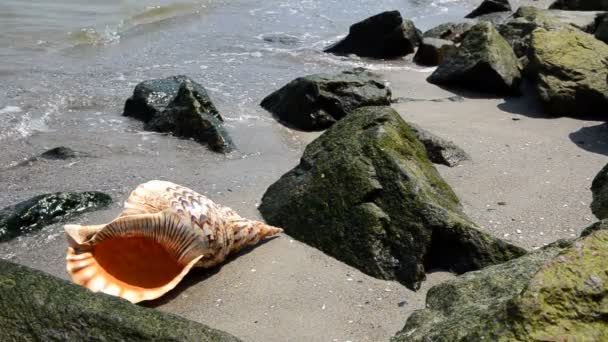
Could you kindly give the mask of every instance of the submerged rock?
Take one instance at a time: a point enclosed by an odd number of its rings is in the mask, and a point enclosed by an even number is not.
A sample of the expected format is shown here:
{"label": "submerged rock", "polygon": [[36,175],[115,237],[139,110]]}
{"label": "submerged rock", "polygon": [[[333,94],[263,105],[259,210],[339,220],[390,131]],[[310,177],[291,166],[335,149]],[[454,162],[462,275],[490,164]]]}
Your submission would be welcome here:
{"label": "submerged rock", "polygon": [[470,160],[469,155],[463,150],[452,142],[439,137],[417,125],[409,123],[409,125],[418,139],[424,146],[427,152],[428,157],[430,161],[436,164],[442,164],[451,167],[457,166],[461,161]]}
{"label": "submerged rock", "polygon": [[5,261],[0,259],[0,325],[0,340],[5,341],[143,341],[157,340],[161,341],[236,342],[240,340],[228,334],[171,314],[130,304],[126,301],[102,294],[96,294],[82,287],[77,286],[39,271]]}
{"label": "submerged rock", "polygon": [[107,207],[112,201],[110,196],[100,192],[83,192],[81,193],[57,193],[40,195],[12,206],[7,207],[0,210],[0,242],[7,241],[22,235],[40,230],[47,225],[70,218],[77,216],[83,213],[100,209]]}
{"label": "submerged rock", "polygon": [[448,40],[439,39],[433,38],[423,38],[422,42],[415,54],[414,58],[414,62],[421,65],[430,66],[435,66],[440,64],[446,59],[449,54],[454,52],[456,48],[453,42]]}
{"label": "submerged rock", "polygon": [[557,0],[548,8],[553,9],[557,9],[577,11],[608,11],[608,0]]}
{"label": "submerged rock", "polygon": [[462,213],[458,199],[430,162],[422,144],[418,140],[414,132],[391,107],[362,107],[339,121],[306,148],[299,165],[283,176],[266,191],[259,209],[268,223],[282,227],[290,235],[372,276],[383,279],[395,279],[412,289],[417,289],[425,276],[425,270],[439,268],[461,273],[502,262],[524,254],[524,250],[483,233]]}
{"label": "submerged rock", "polygon": [[323,74],[311,75],[295,79],[280,89],[269,95],[261,102],[261,106],[273,114],[284,123],[293,127],[304,130],[321,130],[330,126],[356,109],[363,106],[389,105],[391,100],[391,90],[372,75],[360,69],[356,69],[352,71],[347,71],[334,75]]}
{"label": "submerged rock", "polygon": [[398,11],[387,11],[368,18],[351,26],[348,35],[342,40],[326,48],[325,52],[341,55],[354,54],[363,57],[382,58],[389,59],[401,57],[415,52],[415,47],[419,45],[421,38],[421,33],[415,26],[412,21],[403,19]]}
{"label": "submerged rock", "polygon": [[68,147],[60,146],[46,151],[37,156],[28,159],[16,165],[16,167],[27,166],[41,160],[66,160],[75,158],[86,157],[90,157],[90,154],[83,152],[76,151]]}
{"label": "submerged rock", "polygon": [[301,42],[300,38],[296,36],[286,34],[282,34],[276,33],[278,34],[266,34],[262,36],[262,39],[267,42],[272,43],[280,44],[290,46],[294,46],[300,44]]}
{"label": "submerged rock", "polygon": [[608,164],[597,174],[592,183],[591,189],[593,197],[593,200],[591,204],[591,209],[594,215],[600,220],[604,219],[608,219]]}
{"label": "submerged rock", "polygon": [[132,97],[126,101],[123,115],[136,118],[145,122],[144,129],[159,132],[170,133],[183,138],[191,138],[199,142],[208,144],[211,149],[218,152],[229,152],[235,148],[223,126],[223,119],[211,101],[204,87],[185,76],[173,76],[168,78],[145,81],[136,86]]}
{"label": "submerged rock", "polygon": [[470,23],[456,23],[451,22],[447,23],[441,24],[423,33],[423,38],[434,38],[447,40],[451,41],[455,43],[460,43],[464,37],[465,33],[474,25]]}
{"label": "submerged rock", "polygon": [[480,5],[469,14],[464,17],[467,18],[475,18],[479,16],[487,14],[496,12],[511,11],[511,7],[508,0],[484,0]]}
{"label": "submerged rock", "polygon": [[469,273],[432,288],[427,295],[427,309],[416,311],[409,318],[404,328],[392,341],[396,342],[419,341],[600,341],[608,335],[608,325],[606,321],[606,303],[608,299],[608,230],[599,229],[574,242],[563,241],[504,264]]}
{"label": "submerged rock", "polygon": [[461,45],[443,61],[428,79],[428,81],[435,84],[456,86],[477,91],[502,94],[513,94],[518,92],[521,77],[520,66],[513,50],[490,23],[482,22],[472,27],[467,33]]}
{"label": "submerged rock", "polygon": [[536,83],[535,87],[547,113],[558,115],[578,116],[588,114],[605,114],[608,106],[608,45],[596,39],[592,35],[573,29],[564,29],[552,31],[537,29],[532,34],[529,58],[530,62],[529,67]]}

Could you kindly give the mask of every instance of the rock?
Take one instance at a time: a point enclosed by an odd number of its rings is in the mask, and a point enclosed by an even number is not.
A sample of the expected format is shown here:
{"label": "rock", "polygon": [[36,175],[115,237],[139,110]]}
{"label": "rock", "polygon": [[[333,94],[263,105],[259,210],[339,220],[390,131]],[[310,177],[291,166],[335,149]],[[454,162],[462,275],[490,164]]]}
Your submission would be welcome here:
{"label": "rock", "polygon": [[107,295],[94,293],[84,288],[41,272],[0,259],[0,340],[5,341],[183,341],[220,342],[237,342],[238,339],[228,334],[171,314],[131,304],[126,301]]}
{"label": "rock", "polygon": [[507,308],[508,302],[520,293],[543,265],[563,251],[566,246],[554,244],[503,264],[488,267],[478,271],[467,273],[431,288],[427,294],[426,309],[415,311],[408,319],[404,328],[390,341],[395,342],[434,341],[438,342],[465,341],[481,341],[488,333],[489,341],[498,341],[490,332],[484,331],[491,321],[498,318],[503,319]]}
{"label": "rock", "polygon": [[608,219],[606,219],[596,222],[583,230],[581,233],[581,237],[585,237],[597,231],[602,230],[608,230]]}
{"label": "rock", "polygon": [[392,341],[396,342],[415,341],[603,341],[608,334],[608,325],[606,321],[606,304],[608,300],[608,230],[597,230],[574,242],[561,242],[507,263],[467,274],[432,288],[427,295],[427,309],[414,312],[408,320],[404,328]]}
{"label": "rock", "polygon": [[608,104],[608,45],[595,39],[592,35],[573,29],[564,29],[552,31],[537,29],[532,34],[529,58],[530,62],[529,67],[536,83],[536,90],[544,106],[546,112],[555,115],[562,115],[577,116],[587,114],[605,114],[605,109]]}
{"label": "rock", "polygon": [[262,39],[267,42],[290,46],[294,46],[299,44],[302,42],[301,41],[298,37],[286,34],[266,34],[262,36]]}
{"label": "rock", "polygon": [[593,198],[591,205],[591,209],[593,213],[599,220],[608,219],[608,164],[597,174],[592,183],[591,189]]}
{"label": "rock", "polygon": [[511,11],[511,7],[508,0],[484,0],[477,8],[467,15],[466,14],[465,18],[475,18],[482,15],[496,12]]}
{"label": "rock", "polygon": [[223,119],[211,101],[204,87],[185,76],[173,76],[168,78],[145,81],[136,86],[132,97],[126,101],[123,115],[136,118],[145,122],[144,129],[159,132],[169,132],[179,137],[186,138],[191,138],[201,143],[207,143],[212,150],[219,152],[229,152],[235,148],[223,126]]}
{"label": "rock", "polygon": [[427,80],[433,84],[458,86],[472,90],[502,94],[513,94],[518,92],[521,77],[520,66],[513,50],[490,23],[484,22],[475,25],[468,31],[462,43],[435,71]]}
{"label": "rock", "polygon": [[556,9],[576,11],[608,11],[608,0],[557,0],[548,8],[552,9]]}
{"label": "rock", "polygon": [[45,151],[39,156],[44,159],[55,160],[63,160],[80,157],[81,156],[85,156],[86,154],[72,150],[71,148],[61,146]]}
{"label": "rock", "polygon": [[440,39],[449,40],[455,43],[460,43],[464,37],[465,34],[473,25],[469,23],[454,23],[451,22],[447,23],[441,24],[423,33],[423,38],[435,38]]}
{"label": "rock", "polygon": [[391,107],[362,107],[339,121],[306,148],[299,165],[284,175],[266,191],[259,209],[267,223],[285,228],[286,233],[372,276],[383,279],[395,279],[412,289],[417,289],[425,276],[425,270],[439,268],[461,273],[504,261],[522,255],[525,251],[481,232],[462,212],[458,199],[430,162],[424,149],[412,130]]}
{"label": "rock", "polygon": [[370,74],[360,69],[346,71],[336,75],[320,74],[297,78],[268,96],[261,102],[261,106],[273,114],[284,123],[293,127],[304,130],[321,130],[330,126],[360,106],[389,105],[391,100],[391,90]]}
{"label": "rock", "polygon": [[428,66],[434,66],[438,65],[444,61],[449,54],[454,52],[456,48],[453,42],[448,40],[439,39],[433,38],[423,38],[422,42],[419,47],[414,57],[414,61],[418,64]]}
{"label": "rock", "polygon": [[597,39],[603,41],[603,42],[608,44],[608,14],[602,14],[604,15],[599,15],[596,17],[595,24],[595,29],[594,34],[596,38]]}
{"label": "rock", "polygon": [[92,192],[72,193],[68,192],[66,193],[57,193],[40,195],[19,203],[13,206],[6,207],[0,210],[0,242],[7,241],[24,234],[37,231],[50,224],[77,216],[83,213],[100,209],[107,207],[112,201],[110,196],[100,192]]}
{"label": "rock", "polygon": [[351,26],[347,37],[340,41],[326,48],[325,52],[342,55],[354,54],[363,57],[390,59],[401,57],[413,53],[421,40],[421,33],[416,28],[412,21],[403,19],[398,11],[388,11],[373,16]]}
{"label": "rock", "polygon": [[470,160],[469,155],[463,150],[452,142],[439,137],[415,124],[409,123],[409,125],[419,141],[423,144],[427,152],[427,155],[430,161],[436,164],[442,164],[451,167],[457,166],[457,165],[466,160]]}

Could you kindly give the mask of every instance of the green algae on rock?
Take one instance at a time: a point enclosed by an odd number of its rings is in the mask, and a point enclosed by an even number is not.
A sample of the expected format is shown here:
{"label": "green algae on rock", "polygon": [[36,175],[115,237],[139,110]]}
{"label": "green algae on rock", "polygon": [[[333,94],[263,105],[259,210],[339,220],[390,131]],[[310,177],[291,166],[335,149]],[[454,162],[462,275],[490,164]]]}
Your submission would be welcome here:
{"label": "green algae on rock", "polygon": [[536,29],[532,34],[529,58],[530,62],[529,66],[536,83],[536,90],[547,112],[554,115],[561,115],[576,116],[588,114],[605,114],[605,110],[608,106],[608,45],[596,39],[591,35],[575,29],[565,29],[550,31],[542,29]]}
{"label": "green algae on rock", "polygon": [[452,190],[442,179],[428,159],[424,147],[418,140],[413,131],[391,107],[362,107],[339,121],[306,148],[299,165],[269,187],[262,200],[260,210],[267,222],[285,229],[286,233],[372,276],[383,279],[395,279],[412,289],[417,289],[424,278],[426,269],[439,268],[461,273],[505,261],[523,255],[525,251],[482,232],[462,214],[458,199]]}
{"label": "green algae on rock", "polygon": [[96,294],[84,288],[41,272],[0,259],[0,340],[5,341],[184,341],[211,342],[238,342],[238,339],[228,334],[174,315],[130,304],[126,301],[103,294]]}
{"label": "green algae on rock", "polygon": [[518,94],[521,80],[520,64],[511,47],[489,22],[481,22],[469,29],[461,45],[443,61],[428,79],[429,82],[440,85],[455,86],[477,91],[501,94]]}
{"label": "green algae on rock", "polygon": [[72,218],[86,212],[101,209],[106,207],[113,202],[109,195],[99,192],[91,192],[73,193],[67,192],[65,193],[56,193],[39,195],[15,205],[4,208],[0,210],[0,242],[7,241],[22,235],[40,230],[45,226],[56,222]]}

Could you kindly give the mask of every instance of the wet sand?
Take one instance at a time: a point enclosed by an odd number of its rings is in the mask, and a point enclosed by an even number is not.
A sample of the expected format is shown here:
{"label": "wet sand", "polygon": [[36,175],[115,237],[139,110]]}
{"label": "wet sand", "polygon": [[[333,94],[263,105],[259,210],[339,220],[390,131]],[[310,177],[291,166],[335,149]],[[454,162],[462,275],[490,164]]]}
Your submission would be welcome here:
{"label": "wet sand", "polygon": [[[424,82],[427,72],[399,70],[384,74],[394,91],[394,97],[411,99],[394,105],[404,118],[458,144],[471,155],[472,160],[454,168],[436,167],[460,197],[468,215],[486,231],[529,249],[563,238],[577,236],[582,228],[595,220],[589,210],[591,180],[608,160],[607,127],[602,122],[562,118],[549,118],[541,115],[537,103],[530,97],[503,100],[464,96],[460,102],[431,101],[460,95]],[[231,333],[247,341],[384,341],[401,329],[410,312],[424,307],[425,292],[430,286],[452,276],[446,273],[431,274],[421,291],[413,292],[396,283],[374,279],[285,235],[246,251],[219,268],[193,273],[174,291],[164,298],[146,305],[191,319]],[[116,154],[112,165],[100,164],[99,158],[55,162],[3,172],[3,184],[26,189],[28,180],[38,183],[54,177],[74,177],[75,189],[99,182],[118,202],[110,209],[85,215],[74,221],[82,223],[106,222],[119,213],[121,202],[132,188],[162,169],[160,177],[182,183],[202,192],[218,202],[231,206],[246,217],[260,218],[255,206],[268,186],[296,164],[304,146],[303,141],[309,141],[317,135],[290,131],[269,122],[264,133],[294,143],[281,146],[257,144],[260,153],[248,158],[217,162],[217,168],[207,164],[198,176],[192,174],[193,156],[178,152],[165,168],[145,170],[146,155]],[[0,256],[66,279],[64,261],[66,245],[60,225],[54,225],[37,234],[0,245]],[[164,153],[185,144],[188,153],[199,148],[189,142],[163,136],[155,136]],[[104,170],[120,164],[125,168],[123,176],[115,180],[104,180]],[[46,190],[59,191],[50,180]],[[25,198],[29,190],[21,190],[19,197]],[[89,178],[77,176],[88,171]],[[8,205],[9,197],[4,197],[3,205]],[[103,155],[103,149],[92,152]]]}

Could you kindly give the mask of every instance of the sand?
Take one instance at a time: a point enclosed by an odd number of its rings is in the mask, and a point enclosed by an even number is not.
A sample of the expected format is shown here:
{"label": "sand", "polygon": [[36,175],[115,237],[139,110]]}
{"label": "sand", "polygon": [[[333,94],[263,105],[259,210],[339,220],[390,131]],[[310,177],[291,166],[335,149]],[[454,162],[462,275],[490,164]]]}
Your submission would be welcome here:
{"label": "sand", "polygon": [[[531,250],[560,238],[573,238],[595,219],[589,209],[591,180],[608,161],[607,126],[603,122],[568,118],[550,118],[543,115],[532,96],[506,100],[465,96],[456,102],[441,99],[462,95],[428,84],[425,80],[431,69],[390,71],[383,75],[390,83],[396,98],[416,99],[394,105],[404,118],[458,144],[470,154],[473,159],[455,168],[436,167],[462,200],[466,213],[486,231]],[[423,308],[426,289],[452,276],[446,273],[432,274],[419,292],[413,292],[397,283],[374,279],[285,235],[244,252],[217,269],[192,274],[174,291],[160,300],[146,305],[224,330],[248,341],[386,341],[400,329],[413,310]],[[254,179],[256,184],[213,193],[211,197],[221,203],[228,204],[245,216],[259,218],[255,205],[267,187],[296,163],[304,144],[295,144],[274,154],[276,146],[261,147],[261,158],[253,158],[241,169],[231,168],[228,175],[208,173],[209,183],[224,176],[239,179]],[[65,244],[60,225],[54,225],[37,234],[0,245],[0,257],[33,267],[66,279],[64,268]],[[12,173],[4,171],[14,189],[23,189],[17,197],[24,197],[32,191],[26,182],[49,177],[48,171],[35,172],[20,180]],[[94,223],[106,222],[120,212],[119,202],[110,209],[88,214],[75,221]],[[145,180],[133,177],[118,181],[124,185],[114,196],[119,200],[124,199],[130,187]],[[299,141],[309,141],[317,135],[291,132],[286,136]],[[66,173],[66,178],[75,171],[67,166],[50,175]],[[204,192],[206,185],[186,180],[195,189]],[[278,156],[284,159],[273,167],[267,165]],[[274,134],[286,134],[276,125]],[[4,196],[2,205],[8,205],[8,196]],[[55,189],[49,181],[48,190]],[[166,142],[168,150],[174,146]]]}

